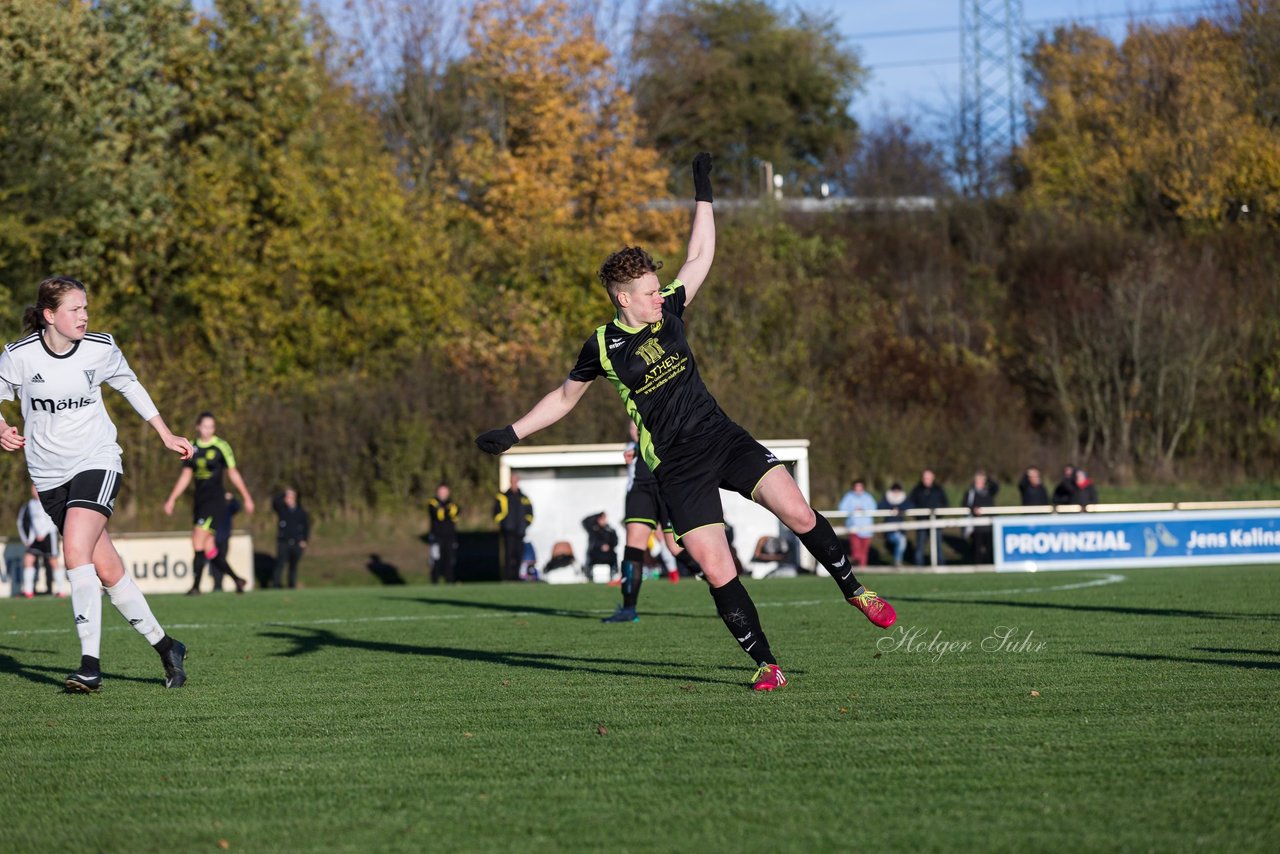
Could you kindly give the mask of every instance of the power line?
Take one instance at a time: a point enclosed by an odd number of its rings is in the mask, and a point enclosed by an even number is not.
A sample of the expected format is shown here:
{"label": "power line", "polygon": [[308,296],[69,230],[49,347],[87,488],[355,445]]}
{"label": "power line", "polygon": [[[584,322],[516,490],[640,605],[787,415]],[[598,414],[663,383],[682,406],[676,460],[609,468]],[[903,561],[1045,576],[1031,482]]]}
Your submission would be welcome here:
{"label": "power line", "polygon": [[957,64],[962,61],[960,57],[949,57],[947,58],[938,58],[914,60],[902,60],[870,64],[865,67],[870,70],[877,70],[891,68],[919,67]]}
{"label": "power line", "polygon": [[[1221,11],[1232,7],[1228,5],[1211,5],[1173,7],[1154,10],[1141,14],[1130,12],[1117,12],[1083,16],[1031,19],[1024,22],[1029,26],[1122,19],[1146,19],[1168,15]],[[915,28],[846,34],[846,38],[857,41],[874,39],[959,33],[960,26],[941,27]]]}

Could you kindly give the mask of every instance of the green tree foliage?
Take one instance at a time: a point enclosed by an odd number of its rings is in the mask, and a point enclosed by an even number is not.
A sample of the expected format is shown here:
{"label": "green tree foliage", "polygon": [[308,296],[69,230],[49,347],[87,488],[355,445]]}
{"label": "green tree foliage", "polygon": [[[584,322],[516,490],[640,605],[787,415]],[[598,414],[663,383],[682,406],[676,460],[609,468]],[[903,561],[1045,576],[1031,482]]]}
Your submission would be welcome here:
{"label": "green tree foliage", "polygon": [[697,151],[716,151],[719,186],[732,195],[749,196],[757,194],[759,161],[772,161],[776,173],[789,176],[793,184],[807,187],[837,173],[856,142],[857,125],[848,113],[851,100],[866,76],[854,53],[842,43],[830,16],[782,12],[764,0],[673,0],[644,22],[635,35],[634,56],[640,67],[633,83],[644,135],[661,152],[677,181]]}

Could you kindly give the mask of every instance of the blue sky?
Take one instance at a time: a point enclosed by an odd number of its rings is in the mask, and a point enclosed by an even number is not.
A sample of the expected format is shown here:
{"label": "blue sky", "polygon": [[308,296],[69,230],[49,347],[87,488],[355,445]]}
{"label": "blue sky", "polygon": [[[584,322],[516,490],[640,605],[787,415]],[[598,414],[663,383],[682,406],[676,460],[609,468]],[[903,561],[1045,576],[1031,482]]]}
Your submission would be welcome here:
{"label": "blue sky", "polygon": [[[871,72],[865,91],[856,96],[852,111],[861,124],[871,124],[884,115],[903,116],[940,123],[957,110],[960,99],[960,0],[772,0],[779,6],[833,15],[842,34]],[[1166,23],[1193,17],[1196,10],[1220,7],[1235,0],[1023,0],[1023,12],[1028,38],[1057,24],[1074,20],[1096,27],[1117,40],[1122,39],[1129,21],[1138,20]],[[600,0],[602,7],[636,8],[637,0]],[[326,9],[342,9],[343,0],[311,0]],[[214,0],[193,0],[196,8],[207,12]],[[651,9],[662,0],[646,0]]]}
{"label": "blue sky", "polygon": [[[886,114],[900,115],[905,112],[923,118],[953,111],[960,102],[960,0],[797,0],[798,7],[811,12],[831,11],[850,44],[857,48],[863,63],[871,68],[871,77],[864,92],[855,101],[853,112],[864,123]],[[1218,0],[1023,0],[1023,15],[1029,31],[1052,29],[1052,21],[1077,20],[1097,28],[1120,41],[1130,18],[1158,22],[1172,22],[1193,17],[1192,11],[1222,5]],[[879,33],[935,29],[947,32],[912,33],[895,36],[870,36]]]}

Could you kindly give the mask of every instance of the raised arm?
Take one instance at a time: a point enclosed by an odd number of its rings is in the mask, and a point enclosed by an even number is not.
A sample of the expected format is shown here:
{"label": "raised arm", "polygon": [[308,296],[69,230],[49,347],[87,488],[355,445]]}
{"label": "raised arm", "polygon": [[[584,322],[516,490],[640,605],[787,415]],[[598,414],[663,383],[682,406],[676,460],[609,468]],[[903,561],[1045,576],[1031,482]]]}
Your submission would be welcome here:
{"label": "raised arm", "polygon": [[578,403],[590,384],[567,378],[560,386],[546,395],[523,416],[508,427],[488,431],[476,438],[476,445],[488,454],[500,454],[524,438],[557,422],[567,415]]}
{"label": "raised arm", "polygon": [[677,276],[684,286],[686,304],[693,300],[709,272],[715,253],[715,227],[712,206],[712,191],[710,177],[712,162],[711,155],[705,152],[697,155],[693,162],[693,175],[695,187],[695,209],[686,258]]}

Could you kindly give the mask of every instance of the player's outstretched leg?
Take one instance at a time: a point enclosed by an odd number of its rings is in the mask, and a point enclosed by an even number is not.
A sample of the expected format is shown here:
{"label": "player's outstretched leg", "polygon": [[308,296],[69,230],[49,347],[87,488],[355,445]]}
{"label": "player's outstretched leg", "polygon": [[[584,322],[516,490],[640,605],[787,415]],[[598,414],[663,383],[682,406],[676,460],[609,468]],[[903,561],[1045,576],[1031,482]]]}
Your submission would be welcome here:
{"label": "player's outstretched leg", "polygon": [[623,598],[622,604],[613,615],[602,620],[606,623],[637,622],[638,618],[636,607],[642,578],[644,551],[628,545],[624,550],[623,560],[621,566],[621,587]]}
{"label": "player's outstretched leg", "polygon": [[846,554],[844,546],[826,518],[819,513],[814,512],[815,522],[813,528],[805,533],[797,533],[801,542],[828,571],[836,581],[847,601],[862,612],[870,622],[881,628],[891,627],[896,619],[896,612],[890,604],[859,583],[853,572],[853,567]]}
{"label": "player's outstretched leg", "polygon": [[127,571],[114,586],[105,588],[113,604],[135,630],[145,637],[160,656],[164,670],[166,689],[179,687],[186,682],[184,663],[186,650],[183,644],[169,637],[159,625],[142,592]]}
{"label": "player's outstretched leg", "polygon": [[847,601],[859,610],[877,627],[888,628],[896,621],[896,614],[892,606],[873,592],[866,589],[856,578],[844,545],[826,518],[812,509],[784,468],[778,467],[769,472],[760,482],[753,497],[796,533],[802,544],[829,573],[836,582]]}

